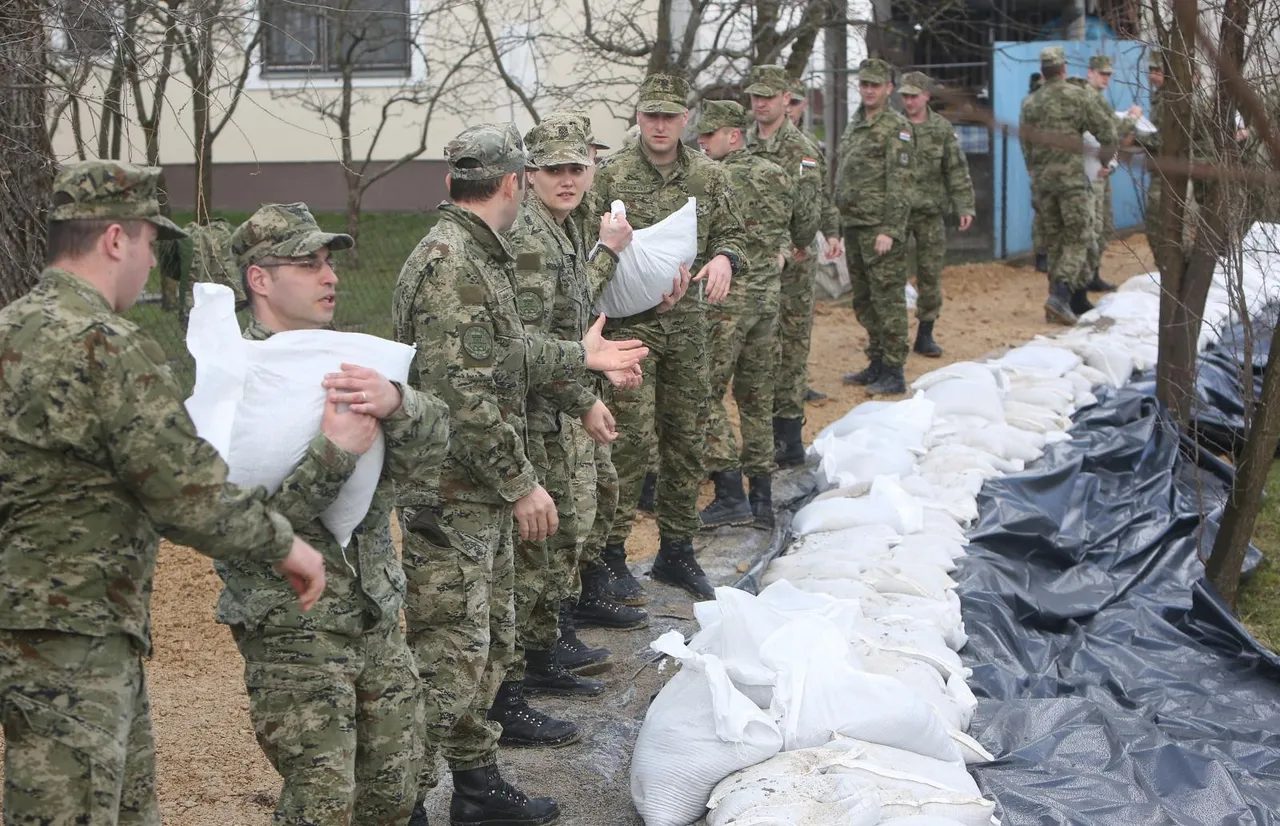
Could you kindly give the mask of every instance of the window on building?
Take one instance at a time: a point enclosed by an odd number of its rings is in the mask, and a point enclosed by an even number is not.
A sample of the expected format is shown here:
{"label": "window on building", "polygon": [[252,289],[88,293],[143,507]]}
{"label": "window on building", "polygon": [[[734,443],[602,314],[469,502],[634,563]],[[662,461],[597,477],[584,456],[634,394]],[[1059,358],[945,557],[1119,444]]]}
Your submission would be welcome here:
{"label": "window on building", "polygon": [[356,75],[409,75],[411,67],[409,0],[263,0],[263,75],[320,74],[340,75],[348,66]]}

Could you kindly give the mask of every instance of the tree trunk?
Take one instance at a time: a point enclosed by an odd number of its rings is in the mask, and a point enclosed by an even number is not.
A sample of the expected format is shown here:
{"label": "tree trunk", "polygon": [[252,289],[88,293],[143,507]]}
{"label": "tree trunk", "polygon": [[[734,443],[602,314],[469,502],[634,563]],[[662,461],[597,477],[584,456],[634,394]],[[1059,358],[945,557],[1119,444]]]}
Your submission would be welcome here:
{"label": "tree trunk", "polygon": [[[1273,331],[1261,396],[1253,411],[1253,419],[1246,436],[1242,455],[1236,467],[1236,475],[1212,552],[1206,567],[1207,577],[1231,607],[1235,607],[1241,570],[1261,505],[1265,486],[1280,438],[1280,323]],[[1252,381],[1252,371],[1246,364],[1245,381]]]}
{"label": "tree trunk", "polygon": [[192,23],[200,28],[195,32],[196,54],[190,56],[187,72],[192,88],[193,131],[196,147],[196,221],[204,225],[209,222],[213,206],[213,149],[211,83],[215,69],[211,25],[209,20],[199,17]]}
{"label": "tree trunk", "polygon": [[0,17],[0,76],[6,79],[0,86],[0,190],[0,308],[26,293],[35,282],[43,266],[46,243],[46,212],[51,191],[54,163],[45,119],[47,106],[45,37],[42,0],[8,0]]}

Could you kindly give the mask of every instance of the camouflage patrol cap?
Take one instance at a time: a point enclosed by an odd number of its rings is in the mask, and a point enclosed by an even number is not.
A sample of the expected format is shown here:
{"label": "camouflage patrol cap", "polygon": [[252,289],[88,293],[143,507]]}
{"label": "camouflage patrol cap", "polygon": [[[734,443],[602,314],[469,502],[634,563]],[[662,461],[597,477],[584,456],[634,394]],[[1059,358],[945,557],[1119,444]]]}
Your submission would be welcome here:
{"label": "camouflage patrol cap", "polygon": [[740,128],[746,128],[747,124],[746,112],[742,105],[734,101],[724,100],[705,100],[702,105],[702,111],[696,126],[696,135],[706,135],[725,127]]}
{"label": "camouflage patrol cap", "polygon": [[1104,74],[1113,74],[1113,64],[1111,58],[1105,55],[1095,55],[1090,58],[1088,65],[1088,69]]}
{"label": "camouflage patrol cap", "polygon": [[760,65],[752,68],[749,77],[750,83],[745,90],[746,94],[761,97],[771,98],[789,91],[792,83],[785,67],[774,65]]}
{"label": "camouflage patrol cap", "polygon": [[489,124],[485,123],[467,129],[445,145],[445,156],[451,176],[458,180],[486,180],[522,172],[528,163],[522,140],[514,124]]}
{"label": "camouflage patrol cap", "polygon": [[560,110],[552,113],[544,120],[567,120],[576,124],[585,135],[588,146],[601,150],[610,150],[610,146],[600,141],[594,136],[590,118],[583,110]]}
{"label": "camouflage patrol cap", "polygon": [[1064,49],[1060,46],[1050,46],[1042,49],[1040,53],[1040,63],[1042,67],[1054,67],[1066,65],[1066,58]]}
{"label": "camouflage patrol cap", "polygon": [[354,247],[354,239],[348,234],[323,232],[319,227],[305,203],[298,202],[289,204],[267,204],[260,208],[233,232],[230,240],[231,252],[239,268],[243,271],[267,257],[300,258],[311,255],[323,248],[342,250]]}
{"label": "camouflage patrol cap", "polygon": [[529,166],[541,168],[573,164],[584,166],[593,165],[590,159],[586,133],[579,120],[567,118],[545,119],[526,133],[524,140],[527,149]]}
{"label": "camouflage patrol cap", "polygon": [[931,79],[923,73],[919,72],[911,72],[904,75],[899,90],[900,94],[905,95],[918,95],[931,92],[933,85]]}
{"label": "camouflage patrol cap", "polygon": [[891,82],[892,72],[890,65],[884,60],[876,58],[869,58],[862,61],[858,69],[859,81],[874,84],[886,84]]}
{"label": "camouflage patrol cap", "polygon": [[95,160],[66,164],[58,172],[54,180],[52,205],[47,219],[52,222],[83,220],[146,221],[156,226],[158,240],[179,240],[187,237],[186,233],[162,214],[158,194],[158,184],[161,171],[160,167],[145,167],[114,161]]}
{"label": "camouflage patrol cap", "polygon": [[652,74],[645,78],[640,87],[637,111],[646,114],[684,114],[687,110],[687,99],[690,91],[688,82],[682,78],[666,74]]}
{"label": "camouflage patrol cap", "polygon": [[805,101],[808,95],[808,86],[801,80],[796,80],[791,84],[790,91],[790,102],[797,103]]}

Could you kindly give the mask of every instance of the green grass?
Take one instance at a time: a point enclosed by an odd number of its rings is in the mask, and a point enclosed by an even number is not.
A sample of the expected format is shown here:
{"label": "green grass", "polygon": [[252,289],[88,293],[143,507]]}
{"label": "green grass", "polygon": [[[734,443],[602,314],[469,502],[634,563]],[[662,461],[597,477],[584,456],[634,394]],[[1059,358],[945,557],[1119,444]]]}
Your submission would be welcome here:
{"label": "green grass", "polygon": [[[340,261],[337,307],[334,322],[337,329],[391,338],[391,297],[396,279],[405,260],[436,220],[435,213],[372,213],[362,216],[358,243],[359,265],[354,267],[347,261]],[[125,315],[150,333],[165,351],[172,371],[185,391],[189,391],[194,381],[193,365],[185,346],[185,333],[176,310],[165,310],[158,302],[133,306]],[[316,217],[321,227],[331,232],[345,229],[345,216],[319,213]],[[148,293],[160,293],[161,287],[159,272],[153,272],[146,288]],[[227,213],[220,214],[234,225],[246,220],[248,213]],[[181,226],[195,219],[190,213],[177,213],[172,217]]]}
{"label": "green grass", "polygon": [[1238,594],[1237,607],[1241,620],[1256,638],[1273,651],[1280,651],[1280,461],[1273,464],[1266,486],[1266,495],[1254,528],[1253,542],[1264,555],[1264,560],[1255,572],[1242,586]]}

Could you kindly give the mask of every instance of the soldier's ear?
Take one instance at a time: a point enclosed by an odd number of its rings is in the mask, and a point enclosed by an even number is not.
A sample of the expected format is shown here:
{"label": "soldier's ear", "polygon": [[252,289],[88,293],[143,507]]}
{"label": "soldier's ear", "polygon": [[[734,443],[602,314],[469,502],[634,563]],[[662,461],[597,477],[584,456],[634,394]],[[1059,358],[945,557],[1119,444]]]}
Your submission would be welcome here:
{"label": "soldier's ear", "polygon": [[244,280],[247,298],[260,295],[265,295],[267,291],[267,283],[270,277],[269,270],[252,263],[245,271]]}

